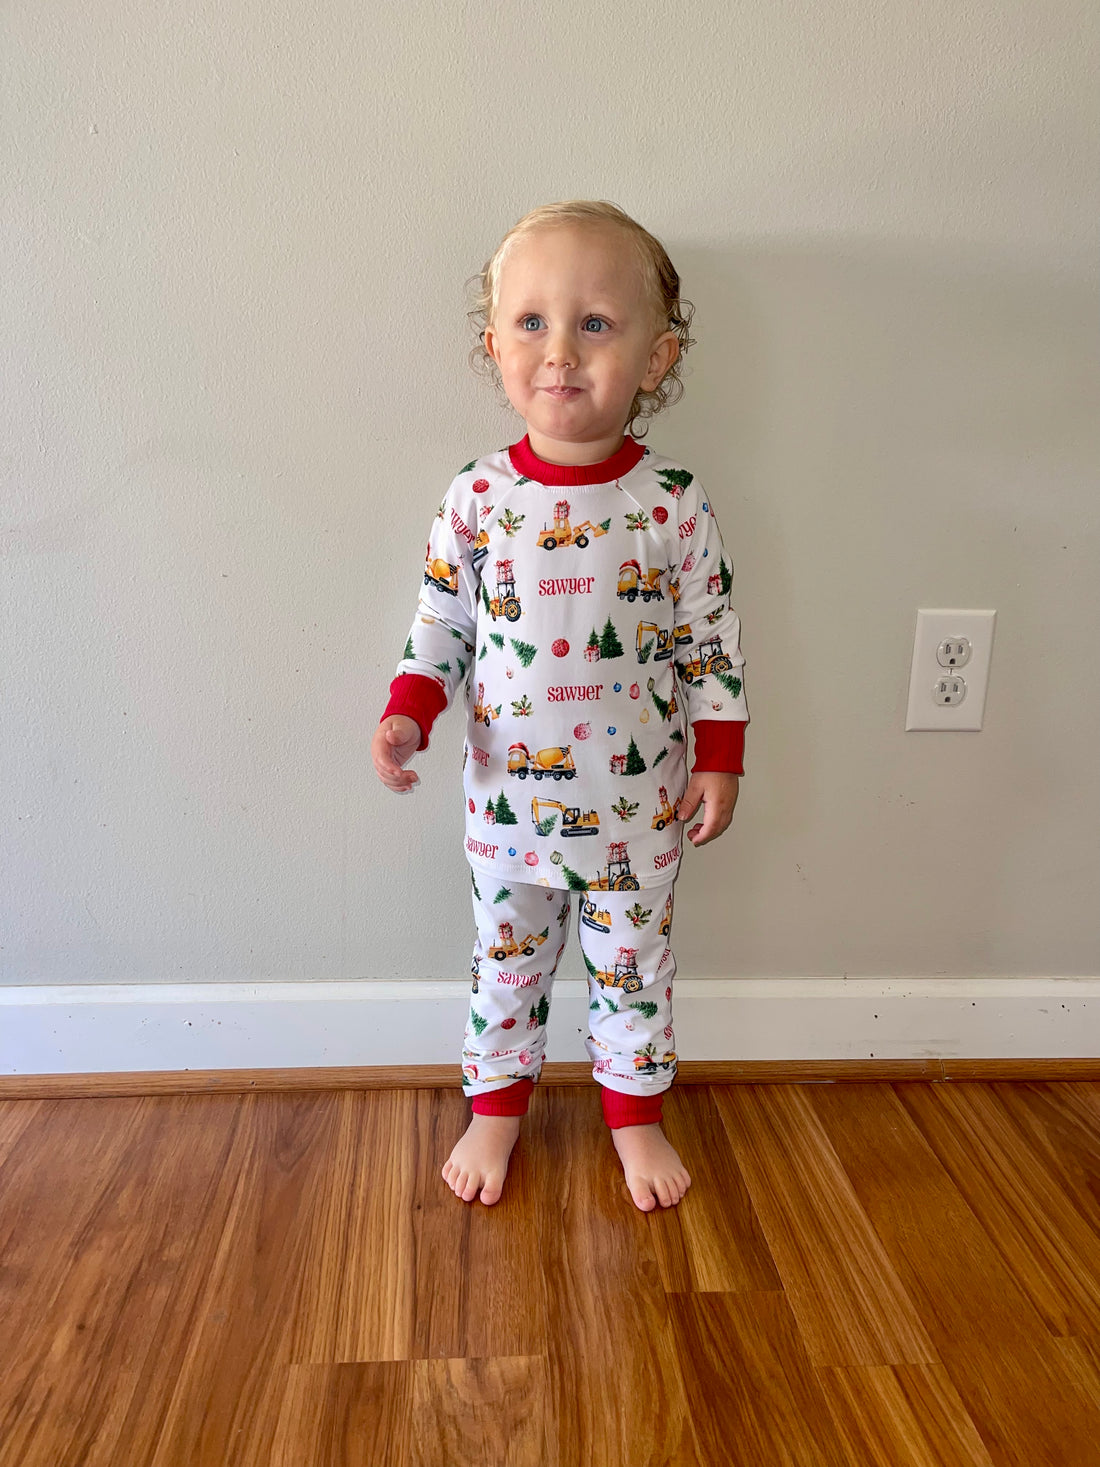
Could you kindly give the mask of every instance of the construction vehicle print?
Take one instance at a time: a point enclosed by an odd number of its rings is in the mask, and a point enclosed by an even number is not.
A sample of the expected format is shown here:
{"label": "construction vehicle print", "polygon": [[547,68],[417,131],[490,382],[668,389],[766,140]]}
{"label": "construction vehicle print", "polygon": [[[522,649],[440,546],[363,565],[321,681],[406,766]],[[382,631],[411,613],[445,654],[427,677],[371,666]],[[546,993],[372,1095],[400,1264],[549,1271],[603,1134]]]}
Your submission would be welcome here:
{"label": "construction vehicle print", "polygon": [[[467,1062],[462,1066],[463,1084],[476,1083],[480,1080],[477,1064]],[[487,1075],[481,1078],[481,1083],[489,1084],[496,1083],[510,1083],[525,1077],[518,1073],[503,1075]]]}
{"label": "construction vehicle print", "polygon": [[609,911],[599,908],[595,902],[586,898],[583,902],[581,908],[581,921],[586,925],[598,931],[605,933],[610,932],[612,919]]}
{"label": "construction vehicle print", "polygon": [[477,994],[479,990],[480,966],[480,958],[475,954],[472,960],[471,972],[472,976],[472,993]]}
{"label": "construction vehicle print", "polygon": [[583,812],[577,807],[568,807],[557,801],[541,800],[537,797],[533,797],[531,804],[532,817],[539,835],[550,835],[550,828],[539,828],[547,818],[540,810],[555,810],[561,813],[561,826],[559,834],[566,838],[585,835],[597,835],[599,831],[598,811],[594,810]]}
{"label": "construction vehicle print", "polygon": [[474,717],[476,722],[483,722],[487,727],[492,720],[499,717],[502,705],[493,706],[484,704],[484,683],[479,681],[474,708]]}
{"label": "construction vehicle print", "polygon": [[522,609],[515,591],[513,564],[512,558],[496,561],[497,593],[489,602],[489,609],[494,621],[501,615],[510,622],[518,621]]}
{"label": "construction vehicle print", "polygon": [[668,938],[671,928],[673,905],[671,892],[667,897],[659,925],[658,932],[660,936]]}
{"label": "construction vehicle print", "polygon": [[659,807],[651,823],[651,829],[661,830],[678,818],[679,799],[673,807],[668,801],[666,788],[662,784],[659,788]]}
{"label": "construction vehicle print", "polygon": [[541,945],[547,940],[548,927],[538,936],[531,934],[518,942],[514,939],[512,923],[506,921],[499,924],[497,943],[489,948],[488,955],[492,961],[499,963],[520,955],[532,956],[536,946]]}
{"label": "construction vehicle print", "polygon": [[489,532],[485,529],[481,529],[474,542],[471,558],[471,564],[476,569],[480,567],[487,557],[489,545]]}
{"label": "construction vehicle print", "polygon": [[699,643],[689,662],[677,665],[678,671],[685,682],[689,684],[695,679],[709,673],[728,672],[732,667],[732,660],[723,650],[720,639],[717,635]]}
{"label": "construction vehicle print", "polygon": [[665,599],[660,584],[660,580],[665,571],[661,568],[649,568],[643,572],[637,560],[629,559],[620,565],[617,592],[617,596],[633,603],[640,594],[644,602]]}
{"label": "construction vehicle print", "polygon": [[433,584],[439,589],[457,597],[458,591],[458,566],[443,559],[434,559],[429,556],[425,564],[424,585]]}
{"label": "construction vehicle print", "polygon": [[613,841],[608,844],[608,860],[603,872],[588,882],[588,890],[640,890],[639,881],[632,873],[625,841]]}
{"label": "construction vehicle print", "polygon": [[662,629],[651,623],[639,623],[636,635],[636,648],[639,663],[645,663],[649,659],[648,643],[656,641],[656,649],[653,653],[653,661],[664,660],[673,657],[675,646],[689,644],[694,637],[690,624],[681,624],[670,630]]}
{"label": "construction vehicle print", "polygon": [[576,770],[571,753],[571,746],[546,748],[539,750],[533,755],[524,743],[518,742],[510,746],[508,753],[508,772],[524,780],[529,771],[536,780],[551,776],[556,780],[576,778]]}
{"label": "construction vehicle print", "polygon": [[575,545],[584,548],[589,542],[589,532],[594,537],[604,535],[609,527],[611,521],[605,521],[598,525],[587,520],[575,526],[571,525],[569,518],[570,510],[569,500],[561,500],[555,503],[553,522],[552,526],[544,526],[539,533],[538,542],[543,549],[551,550],[559,546]]}
{"label": "construction vehicle print", "polygon": [[676,1064],[677,1057],[675,1051],[666,1051],[658,1062],[655,1046],[651,1043],[635,1053],[634,1061],[636,1073],[655,1074],[659,1066],[667,1070]]}
{"label": "construction vehicle print", "polygon": [[637,970],[637,949],[628,947],[618,947],[613,970],[607,971],[596,971],[594,975],[595,981],[603,988],[621,988],[624,993],[631,994],[640,990],[643,986],[643,980]]}
{"label": "construction vehicle print", "polygon": [[679,578],[670,581],[669,589],[673,602],[674,607],[678,603],[681,593]]}

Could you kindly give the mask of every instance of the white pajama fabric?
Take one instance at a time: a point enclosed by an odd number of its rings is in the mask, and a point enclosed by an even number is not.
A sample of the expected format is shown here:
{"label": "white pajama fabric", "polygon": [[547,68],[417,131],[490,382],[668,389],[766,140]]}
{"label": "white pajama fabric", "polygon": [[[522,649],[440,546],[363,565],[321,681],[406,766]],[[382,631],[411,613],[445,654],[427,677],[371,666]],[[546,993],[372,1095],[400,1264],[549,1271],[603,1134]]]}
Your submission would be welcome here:
{"label": "white pajama fabric", "polygon": [[473,870],[473,903],[477,934],[472,963],[473,984],[462,1054],[464,1091],[469,1097],[493,1093],[522,1078],[538,1079],[544,1056],[553,978],[568,936],[571,910],[577,913],[579,939],[589,978],[589,1032],[585,1042],[597,1082],[616,1092],[652,1096],[669,1088],[677,1071],[670,998],[676,965],[670,943],[674,881],[644,889],[571,891],[499,878]]}

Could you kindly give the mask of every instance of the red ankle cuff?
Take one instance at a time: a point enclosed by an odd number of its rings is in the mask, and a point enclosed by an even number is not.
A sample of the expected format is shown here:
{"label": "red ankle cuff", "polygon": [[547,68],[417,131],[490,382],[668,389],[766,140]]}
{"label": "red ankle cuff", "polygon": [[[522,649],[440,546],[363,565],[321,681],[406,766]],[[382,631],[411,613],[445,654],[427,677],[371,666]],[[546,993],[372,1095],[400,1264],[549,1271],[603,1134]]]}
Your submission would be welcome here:
{"label": "red ankle cuff", "polygon": [[523,1078],[500,1090],[489,1093],[478,1094],[471,1099],[473,1113],[486,1115],[517,1116],[526,1114],[529,1099],[534,1083],[530,1078]]}
{"label": "red ankle cuff", "polygon": [[617,1129],[625,1126],[661,1123],[664,1092],[648,1095],[625,1094],[608,1089],[605,1085],[601,1090],[604,1119],[611,1129]]}

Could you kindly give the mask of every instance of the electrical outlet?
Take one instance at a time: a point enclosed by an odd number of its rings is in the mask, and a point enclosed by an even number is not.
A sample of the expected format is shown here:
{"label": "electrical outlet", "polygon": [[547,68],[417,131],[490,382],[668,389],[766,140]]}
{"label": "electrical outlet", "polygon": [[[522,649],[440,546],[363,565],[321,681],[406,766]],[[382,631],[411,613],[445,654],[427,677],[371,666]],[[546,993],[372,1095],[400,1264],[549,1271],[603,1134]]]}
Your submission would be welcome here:
{"label": "electrical outlet", "polygon": [[[980,730],[982,725],[996,615],[996,611],[922,609],[918,610],[905,730]],[[957,670],[965,666],[965,677]]]}

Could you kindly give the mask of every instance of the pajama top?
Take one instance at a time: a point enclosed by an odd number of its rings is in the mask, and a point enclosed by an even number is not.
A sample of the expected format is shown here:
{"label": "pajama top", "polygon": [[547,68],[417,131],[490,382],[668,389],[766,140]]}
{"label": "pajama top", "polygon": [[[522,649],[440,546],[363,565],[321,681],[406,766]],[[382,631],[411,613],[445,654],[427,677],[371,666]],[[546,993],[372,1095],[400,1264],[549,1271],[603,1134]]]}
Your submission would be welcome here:
{"label": "pajama top", "polygon": [[739,624],[729,596],[733,573],[707,493],[693,473],[630,438],[601,465],[557,466],[537,458],[527,440],[470,462],[452,480],[430,527],[419,602],[387,712],[423,713],[425,678],[432,715],[464,692],[467,722],[463,764],[466,854],[475,872],[572,890],[638,890],[666,883],[676,874],[683,849],[677,806],[687,784],[685,733],[688,724],[747,723]]}

